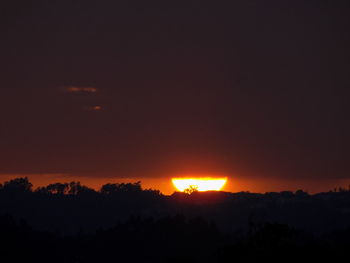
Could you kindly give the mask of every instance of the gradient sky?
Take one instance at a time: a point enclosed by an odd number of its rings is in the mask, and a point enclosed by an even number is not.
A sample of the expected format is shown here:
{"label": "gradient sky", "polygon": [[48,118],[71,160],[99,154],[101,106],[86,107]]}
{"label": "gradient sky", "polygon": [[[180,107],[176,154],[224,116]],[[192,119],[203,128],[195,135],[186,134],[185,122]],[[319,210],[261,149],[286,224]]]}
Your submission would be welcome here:
{"label": "gradient sky", "polygon": [[298,1],[256,0],[220,1],[81,1],[8,1],[3,1],[0,13],[0,65],[1,69],[0,88],[0,174],[68,174],[73,177],[108,178],[144,178],[165,177],[181,174],[209,174],[258,180],[313,181],[350,179],[349,99],[350,69],[350,1]]}

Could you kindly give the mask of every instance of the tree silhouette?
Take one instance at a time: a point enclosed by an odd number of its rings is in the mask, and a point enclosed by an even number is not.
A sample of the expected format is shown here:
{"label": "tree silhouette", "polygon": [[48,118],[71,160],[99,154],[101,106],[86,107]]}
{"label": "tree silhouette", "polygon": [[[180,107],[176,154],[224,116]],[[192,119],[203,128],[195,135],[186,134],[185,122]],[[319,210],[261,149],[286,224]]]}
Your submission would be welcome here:
{"label": "tree silhouette", "polygon": [[4,183],[3,190],[10,192],[26,193],[31,192],[32,188],[33,185],[30,183],[27,177],[23,177],[25,178],[18,178],[8,181]]}
{"label": "tree silhouette", "polygon": [[100,191],[102,194],[106,194],[125,193],[133,193],[142,192],[141,182],[139,180],[138,182],[132,183],[115,183],[113,184],[109,183],[102,186]]}
{"label": "tree silhouette", "polygon": [[83,185],[82,186],[80,182],[75,182],[73,181],[68,184],[67,193],[71,195],[75,195],[88,194],[96,193],[95,190],[92,189],[86,186]]}
{"label": "tree silhouette", "polygon": [[69,186],[68,183],[55,183],[53,184],[49,184],[46,188],[47,192],[53,194],[66,194],[68,191]]}
{"label": "tree silhouette", "polygon": [[297,197],[304,197],[308,196],[308,193],[300,189],[296,191],[295,194]]}
{"label": "tree silhouette", "polygon": [[189,187],[184,190],[184,193],[188,194],[192,194],[193,193],[198,192],[198,186],[194,185],[190,185]]}

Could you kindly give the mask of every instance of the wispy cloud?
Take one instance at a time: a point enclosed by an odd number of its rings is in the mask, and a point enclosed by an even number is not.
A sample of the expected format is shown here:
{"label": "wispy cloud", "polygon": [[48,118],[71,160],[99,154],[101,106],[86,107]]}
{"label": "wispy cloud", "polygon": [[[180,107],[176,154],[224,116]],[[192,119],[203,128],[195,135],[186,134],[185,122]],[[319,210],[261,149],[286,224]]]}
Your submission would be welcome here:
{"label": "wispy cloud", "polygon": [[94,93],[98,92],[98,89],[94,87],[90,86],[65,86],[61,88],[66,92],[73,93]]}
{"label": "wispy cloud", "polygon": [[102,111],[103,109],[103,107],[99,105],[94,105],[96,106],[89,106],[82,108],[86,111]]}

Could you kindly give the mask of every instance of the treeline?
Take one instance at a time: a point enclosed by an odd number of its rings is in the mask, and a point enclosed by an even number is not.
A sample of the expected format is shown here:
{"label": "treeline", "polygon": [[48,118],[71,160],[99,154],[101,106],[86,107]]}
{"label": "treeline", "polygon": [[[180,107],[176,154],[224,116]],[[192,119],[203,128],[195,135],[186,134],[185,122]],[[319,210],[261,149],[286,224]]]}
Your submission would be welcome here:
{"label": "treeline", "polygon": [[350,192],[343,189],[335,191],[310,195],[302,190],[294,191],[271,192],[266,194],[243,192],[236,193],[222,192],[207,192],[175,193],[169,196],[163,195],[160,191],[151,189],[143,189],[140,182],[128,183],[113,183],[105,184],[97,191],[77,182],[63,183],[56,183],[34,189],[28,178],[17,178],[6,182],[0,186],[0,214],[7,214],[12,216],[17,220],[23,219],[36,230],[45,231],[53,231],[67,235],[79,232],[91,233],[100,228],[110,228],[118,222],[122,223],[132,216],[158,219],[182,214],[188,218],[200,217],[210,221],[214,221],[219,229],[224,233],[245,232],[249,231],[249,223],[274,222],[287,225],[316,234],[330,233],[336,231],[341,231],[350,227]]}
{"label": "treeline", "polygon": [[207,192],[175,193],[170,196],[162,195],[158,190],[142,189],[140,182],[131,183],[105,184],[98,192],[77,182],[65,183],[57,183],[35,189],[27,178],[17,178],[0,185],[0,260],[4,262],[65,262],[69,263],[90,262],[249,262],[267,261],[271,262],[322,261],[326,260],[330,262],[347,260],[350,246],[350,191],[335,191],[311,195],[301,190],[294,192],[287,191],[261,194],[245,192],[238,193],[216,192]]}
{"label": "treeline", "polygon": [[0,191],[8,193],[13,193],[18,194],[31,192],[45,194],[69,195],[92,194],[100,193],[103,194],[130,193],[138,193],[142,192],[149,193],[156,195],[161,195],[161,192],[158,190],[149,189],[143,190],[140,181],[133,183],[110,183],[103,185],[99,191],[96,191],[93,189],[83,185],[79,182],[73,181],[69,183],[54,183],[43,187],[39,187],[34,190],[32,184],[26,176],[22,178],[17,178],[7,181],[4,184],[0,184]]}
{"label": "treeline", "polygon": [[79,182],[61,183],[56,183],[34,189],[28,178],[17,178],[6,182],[0,186],[0,214],[8,214],[13,216],[17,219],[23,219],[36,229],[55,231],[66,234],[75,233],[78,231],[94,231],[100,227],[109,227],[119,221],[125,221],[130,215],[151,216],[158,216],[158,211],[164,211],[164,197],[160,191],[151,189],[142,189],[140,182],[130,183],[111,183],[103,185],[99,191],[95,190],[83,185]]}

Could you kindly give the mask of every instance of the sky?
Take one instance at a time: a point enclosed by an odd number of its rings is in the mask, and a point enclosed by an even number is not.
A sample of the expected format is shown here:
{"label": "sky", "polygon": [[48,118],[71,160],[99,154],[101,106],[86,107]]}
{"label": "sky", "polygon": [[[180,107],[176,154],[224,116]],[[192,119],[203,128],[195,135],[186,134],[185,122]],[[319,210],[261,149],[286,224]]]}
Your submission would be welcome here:
{"label": "sky", "polygon": [[162,179],[183,175],[223,175],[240,182],[247,190],[266,189],[272,184],[287,188],[300,182],[310,189],[324,181],[324,188],[332,188],[329,182],[350,179],[349,99],[350,69],[349,1],[279,1],[275,0],[199,1],[96,1],[88,0],[66,1],[13,1],[5,0],[0,11],[0,68],[2,73],[0,80],[0,179],[13,175],[35,175],[38,182],[49,176],[61,175],[98,181],[127,178],[155,180],[149,185],[156,189]]}

